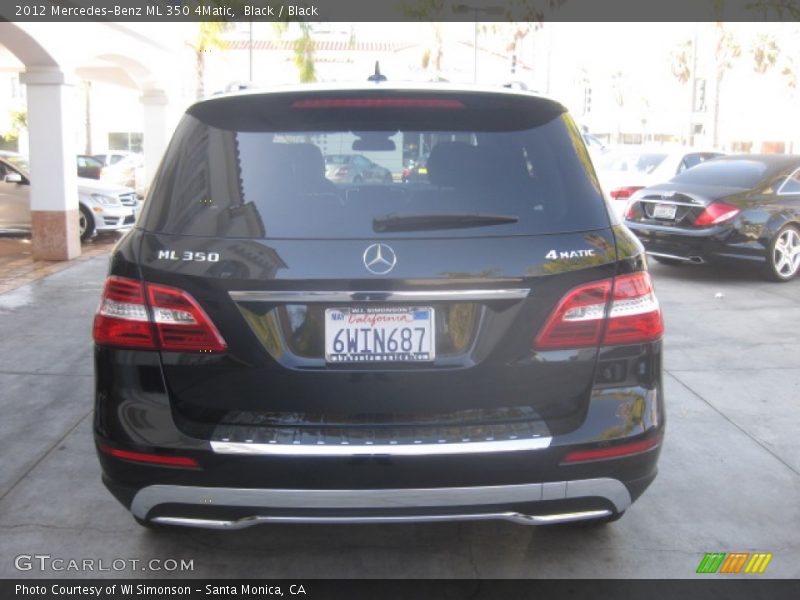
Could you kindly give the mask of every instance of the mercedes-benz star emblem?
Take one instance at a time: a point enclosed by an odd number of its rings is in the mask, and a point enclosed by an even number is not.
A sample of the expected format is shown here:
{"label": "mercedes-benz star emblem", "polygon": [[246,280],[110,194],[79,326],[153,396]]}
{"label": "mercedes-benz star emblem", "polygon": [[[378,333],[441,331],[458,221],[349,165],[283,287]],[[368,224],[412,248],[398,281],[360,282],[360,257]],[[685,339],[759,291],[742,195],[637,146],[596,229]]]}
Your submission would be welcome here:
{"label": "mercedes-benz star emblem", "polygon": [[378,243],[368,246],[363,255],[363,261],[367,270],[376,275],[382,275],[387,273],[393,269],[396,264],[397,260],[394,250],[389,245]]}

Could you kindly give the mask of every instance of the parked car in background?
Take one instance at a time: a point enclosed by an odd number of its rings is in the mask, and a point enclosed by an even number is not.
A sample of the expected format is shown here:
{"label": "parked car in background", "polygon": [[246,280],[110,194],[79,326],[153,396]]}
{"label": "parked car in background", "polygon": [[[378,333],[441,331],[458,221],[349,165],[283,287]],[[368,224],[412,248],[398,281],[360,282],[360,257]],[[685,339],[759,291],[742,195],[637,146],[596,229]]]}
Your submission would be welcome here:
{"label": "parked car in background", "polygon": [[594,163],[596,163],[601,160],[610,150],[608,146],[595,136],[588,133],[581,133],[582,137],[592,159]]}
{"label": "parked car in background", "polygon": [[409,160],[402,172],[401,178],[403,183],[416,182],[423,182],[427,181],[427,173],[428,175],[427,164],[429,154],[425,153],[417,158]]}
{"label": "parked car in background", "polygon": [[[665,424],[662,379],[662,319],[641,245],[625,226],[612,224],[594,172],[574,143],[578,131],[563,105],[543,96],[507,89],[373,82],[355,85],[326,85],[217,96],[192,105],[180,122],[157,173],[139,225],[116,246],[94,325],[95,391],[94,434],[105,485],[142,525],[234,529],[274,522],[347,523],[503,519],[524,525],[617,520],[654,480]],[[433,139],[426,183],[418,185],[352,185],[349,177],[325,174],[352,164],[359,151],[397,156],[393,139]],[[354,154],[341,153],[323,160],[322,147],[352,148]],[[371,179],[389,180],[381,167]]]}
{"label": "parked car in background", "polygon": [[[80,235],[82,241],[89,239],[95,232],[124,230],[133,227],[139,208],[139,203],[133,190],[129,188],[105,183],[92,179],[78,178],[79,219]],[[11,230],[31,230],[30,190],[30,178],[27,158],[16,153],[0,152],[0,229]]]}
{"label": "parked car in background", "polygon": [[125,151],[111,151],[107,153],[93,155],[94,158],[102,163],[103,167],[100,175],[100,179],[119,185],[133,188],[139,197],[143,197],[145,192],[144,159],[143,154]]}
{"label": "parked car in background", "polygon": [[670,181],[638,191],[631,198],[625,221],[629,228],[640,238],[649,254],[658,261],[667,264],[700,263],[708,261],[737,261],[741,264],[759,264],[769,279],[786,282],[796,276],[800,267],[800,156],[774,155],[737,155],[713,160],[681,173]]}
{"label": "parked car in background", "polygon": [[325,155],[325,176],[330,180],[337,183],[393,183],[392,171],[377,164],[360,154]]}
{"label": "parked car in background", "polygon": [[103,165],[100,161],[91,156],[83,155],[77,155],[77,173],[79,177],[90,179],[99,179],[102,171]]}
{"label": "parked car in background", "polygon": [[604,155],[595,165],[601,185],[617,217],[623,218],[628,201],[633,193],[642,188],[669,180],[676,175],[703,162],[724,155],[717,151],[699,150],[681,147],[677,148],[650,148],[638,146],[634,147],[617,148]]}

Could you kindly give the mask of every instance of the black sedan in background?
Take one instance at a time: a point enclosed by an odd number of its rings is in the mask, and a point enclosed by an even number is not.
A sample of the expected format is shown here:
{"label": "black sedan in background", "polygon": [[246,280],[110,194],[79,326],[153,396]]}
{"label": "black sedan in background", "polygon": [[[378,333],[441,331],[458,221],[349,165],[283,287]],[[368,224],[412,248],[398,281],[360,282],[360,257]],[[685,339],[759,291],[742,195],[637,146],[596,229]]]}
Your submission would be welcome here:
{"label": "black sedan in background", "polygon": [[625,223],[642,241],[648,253],[658,261],[667,264],[698,263],[732,260],[761,266],[765,275],[774,281],[789,281],[800,271],[800,155],[739,155],[715,159],[680,174],[668,182],[642,189],[632,197],[627,209]]}

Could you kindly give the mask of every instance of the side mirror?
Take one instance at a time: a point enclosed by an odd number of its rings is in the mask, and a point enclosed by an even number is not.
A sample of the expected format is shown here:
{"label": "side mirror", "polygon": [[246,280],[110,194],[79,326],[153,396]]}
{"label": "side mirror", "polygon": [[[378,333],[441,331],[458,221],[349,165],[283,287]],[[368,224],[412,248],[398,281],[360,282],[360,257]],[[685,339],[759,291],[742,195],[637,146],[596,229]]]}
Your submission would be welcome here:
{"label": "side mirror", "polygon": [[23,180],[22,181],[22,176],[18,173],[14,172],[10,172],[5,175],[4,180],[7,183],[12,183],[21,184]]}

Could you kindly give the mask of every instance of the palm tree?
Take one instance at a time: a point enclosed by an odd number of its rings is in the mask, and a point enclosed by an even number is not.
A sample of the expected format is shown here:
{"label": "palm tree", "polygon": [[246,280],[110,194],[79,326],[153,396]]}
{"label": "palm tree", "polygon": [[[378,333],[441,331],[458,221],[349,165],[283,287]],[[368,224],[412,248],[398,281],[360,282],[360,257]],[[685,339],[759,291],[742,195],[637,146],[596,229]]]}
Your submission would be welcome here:
{"label": "palm tree", "polygon": [[690,60],[693,50],[693,44],[692,40],[688,39],[682,42],[671,52],[670,57],[671,61],[670,68],[671,72],[682,86],[688,82],[692,75],[690,64]]}
{"label": "palm tree", "polygon": [[741,47],[731,31],[726,30],[723,23],[717,22],[715,26],[717,32],[714,55],[715,61],[715,80],[712,135],[712,142],[714,147],[718,147],[719,137],[720,94],[723,80],[727,71],[731,69],[733,65],[733,61],[741,55]]}
{"label": "palm tree", "polygon": [[205,95],[205,53],[215,49],[224,49],[225,45],[221,35],[230,25],[226,22],[217,21],[215,22],[203,22],[199,23],[197,34],[193,41],[189,43],[195,53],[196,83],[196,99],[202,99]]}
{"label": "palm tree", "polygon": [[[294,41],[294,62],[298,72],[300,82],[307,83],[316,81],[316,64],[315,53],[316,45],[312,36],[313,32],[313,28],[310,23],[303,21],[278,21],[273,23],[274,30],[277,34],[278,38],[282,37],[287,31],[291,23],[295,23],[300,29],[300,36]],[[351,44],[354,39],[351,33]]]}

